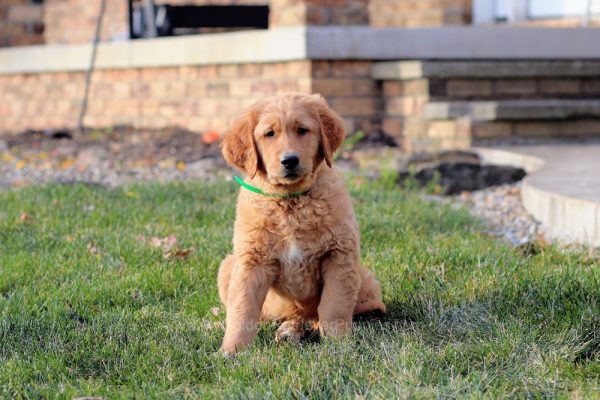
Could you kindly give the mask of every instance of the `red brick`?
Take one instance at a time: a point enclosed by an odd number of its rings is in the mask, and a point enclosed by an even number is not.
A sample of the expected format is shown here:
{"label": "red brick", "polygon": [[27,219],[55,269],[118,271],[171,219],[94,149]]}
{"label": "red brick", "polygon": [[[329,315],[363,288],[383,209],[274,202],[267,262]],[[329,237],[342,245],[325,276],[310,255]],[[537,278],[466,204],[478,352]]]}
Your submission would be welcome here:
{"label": "red brick", "polygon": [[582,82],[582,91],[584,94],[593,95],[600,95],[600,79],[587,79]]}
{"label": "red brick", "polygon": [[311,76],[318,78],[329,77],[331,74],[331,62],[327,61],[313,61],[311,64]]}
{"label": "red brick", "polygon": [[404,118],[388,118],[383,118],[382,129],[384,133],[397,137],[402,135],[404,126]]}
{"label": "red brick", "polygon": [[341,114],[345,116],[371,116],[375,115],[376,111],[376,103],[375,99],[371,98],[345,98],[335,99],[335,97],[332,101],[332,105],[335,110]]}
{"label": "red brick", "polygon": [[417,111],[415,99],[411,97],[393,97],[386,100],[385,103],[384,108],[386,115],[395,116],[407,116],[414,115]]}
{"label": "red brick", "polygon": [[319,93],[325,96],[349,96],[353,94],[353,79],[313,79],[313,93]]}
{"label": "red brick", "polygon": [[375,95],[379,94],[379,89],[375,80],[368,78],[370,79],[353,79],[353,94],[360,96],[365,95]]}
{"label": "red brick", "polygon": [[252,84],[252,92],[256,94],[261,95],[267,96],[275,94],[277,90],[277,86],[274,80],[263,80],[261,81],[254,81]]}
{"label": "red brick", "polygon": [[373,64],[369,61],[335,61],[331,63],[332,77],[371,77],[371,66]]}
{"label": "red brick", "polygon": [[218,75],[219,77],[224,78],[237,78],[239,74],[238,65],[233,64],[231,65],[221,65],[217,67]]}
{"label": "red brick", "polygon": [[494,94],[501,96],[534,96],[537,92],[537,84],[535,80],[497,80],[494,85]]}
{"label": "red brick", "polygon": [[513,124],[508,122],[473,122],[471,128],[471,134],[473,138],[507,138],[512,136]]}
{"label": "red brick", "polygon": [[453,138],[457,136],[457,122],[453,120],[446,120],[442,121],[430,121],[427,130],[427,136],[431,138],[441,138],[439,139]]}
{"label": "red brick", "polygon": [[492,93],[492,85],[491,81],[485,80],[449,80],[447,86],[447,92],[449,97],[462,98],[468,98],[489,97]]}
{"label": "red brick", "polygon": [[547,79],[539,81],[540,91],[542,94],[557,95],[569,95],[580,94],[582,89],[581,81],[577,80],[563,79],[555,79],[553,80]]}

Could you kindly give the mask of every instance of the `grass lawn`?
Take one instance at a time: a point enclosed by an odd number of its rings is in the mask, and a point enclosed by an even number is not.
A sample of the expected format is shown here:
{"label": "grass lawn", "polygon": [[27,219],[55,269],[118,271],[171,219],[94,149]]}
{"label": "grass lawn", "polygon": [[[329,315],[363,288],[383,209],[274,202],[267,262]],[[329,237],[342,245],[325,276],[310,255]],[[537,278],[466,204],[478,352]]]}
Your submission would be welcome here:
{"label": "grass lawn", "polygon": [[[362,235],[363,263],[377,272],[390,312],[381,320],[357,321],[352,337],[339,341],[309,340],[299,345],[274,343],[275,324],[263,325],[253,346],[239,356],[226,358],[214,354],[222,340],[224,315],[217,296],[216,275],[220,259],[230,251],[236,187],[233,183],[142,185],[113,190],[77,185],[55,185],[0,193],[0,398],[102,396],[108,398],[153,397],[307,397],[312,398],[373,397],[535,397],[600,398],[600,264],[584,252],[563,253],[552,247],[534,256],[525,256],[486,237],[469,214],[422,200],[415,194],[375,182],[351,187]],[[188,259],[164,259],[162,250],[140,239],[140,235],[159,238],[176,235],[180,247],[196,249]]]}

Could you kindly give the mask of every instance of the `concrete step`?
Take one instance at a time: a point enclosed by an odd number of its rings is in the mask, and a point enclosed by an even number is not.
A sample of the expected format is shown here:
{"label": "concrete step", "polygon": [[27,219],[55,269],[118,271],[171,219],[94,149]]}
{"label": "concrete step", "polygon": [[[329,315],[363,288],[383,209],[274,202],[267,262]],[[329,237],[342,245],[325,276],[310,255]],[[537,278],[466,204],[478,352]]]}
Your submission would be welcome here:
{"label": "concrete step", "polygon": [[600,77],[600,61],[592,60],[545,61],[529,61],[399,61],[375,63],[372,68],[372,75],[375,80],[405,80],[431,78],[442,79],[508,79],[531,78],[559,78],[563,79],[581,77]]}
{"label": "concrete step", "polygon": [[576,99],[565,99],[559,100],[551,99],[549,100],[514,100],[492,101],[444,101],[432,102],[425,105],[423,111],[423,118],[430,120],[450,120],[460,118],[468,118],[474,121],[499,121],[556,120],[577,119],[582,118],[589,119],[600,118],[600,100]]}
{"label": "concrete step", "polygon": [[506,165],[518,166],[525,169],[529,175],[524,179],[521,194],[524,206],[533,216],[545,225],[549,238],[569,243],[577,242],[600,247],[600,174],[594,173],[600,169],[600,142],[590,142],[583,144],[556,143],[547,145],[506,147],[502,148],[476,148],[475,150],[485,162]]}
{"label": "concrete step", "polygon": [[468,100],[479,99],[483,100],[522,99],[560,99],[564,98],[579,99],[591,99],[600,97],[600,61],[591,61],[575,60],[571,61],[501,61],[497,62],[481,61],[410,61],[375,63],[371,70],[374,79],[382,81],[384,97],[399,97],[416,94],[427,96],[433,100]]}

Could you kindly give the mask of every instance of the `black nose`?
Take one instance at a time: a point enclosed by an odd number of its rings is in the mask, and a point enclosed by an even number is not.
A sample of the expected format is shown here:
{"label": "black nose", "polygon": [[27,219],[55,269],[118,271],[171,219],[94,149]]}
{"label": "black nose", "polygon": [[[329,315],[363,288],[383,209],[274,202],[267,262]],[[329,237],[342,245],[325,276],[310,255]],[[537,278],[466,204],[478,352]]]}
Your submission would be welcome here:
{"label": "black nose", "polygon": [[286,155],[281,158],[281,164],[288,170],[294,170],[299,164],[299,160],[298,156],[294,155]]}

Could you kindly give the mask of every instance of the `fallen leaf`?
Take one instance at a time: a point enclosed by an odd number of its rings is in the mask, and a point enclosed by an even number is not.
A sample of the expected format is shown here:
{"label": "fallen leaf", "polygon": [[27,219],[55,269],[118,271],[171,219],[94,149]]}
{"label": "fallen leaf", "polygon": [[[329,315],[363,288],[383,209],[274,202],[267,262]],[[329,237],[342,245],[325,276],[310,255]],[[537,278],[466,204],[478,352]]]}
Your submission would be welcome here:
{"label": "fallen leaf", "polygon": [[24,168],[26,164],[25,160],[19,160],[15,165],[15,169],[18,170],[20,170]]}
{"label": "fallen leaf", "polygon": [[93,242],[89,242],[86,247],[90,254],[94,255],[98,255],[100,252],[100,251],[95,245]]}
{"label": "fallen leaf", "polygon": [[71,242],[75,241],[75,236],[73,235],[66,235],[64,239],[66,240],[64,241]]}
{"label": "fallen leaf", "polygon": [[126,196],[130,198],[139,199],[139,194],[135,192],[131,191],[127,191],[129,192],[126,192]]}
{"label": "fallen leaf", "polygon": [[0,157],[0,159],[4,162],[10,162],[14,161],[14,157],[11,153],[7,152],[3,152]]}
{"label": "fallen leaf", "polygon": [[125,264],[123,260],[120,260],[119,264],[119,268],[117,272],[117,275],[120,277],[124,276],[125,268]]}
{"label": "fallen leaf", "polygon": [[173,158],[169,158],[161,160],[157,163],[158,167],[164,169],[171,169],[176,167],[176,160]]}
{"label": "fallen leaf", "polygon": [[178,161],[176,164],[176,168],[181,171],[185,170],[186,168],[186,163],[183,161]]}
{"label": "fallen leaf", "polygon": [[172,260],[176,259],[181,260],[187,260],[194,249],[190,248],[182,249],[178,247],[174,249],[163,253],[163,258],[166,260]]}
{"label": "fallen leaf", "polygon": [[68,158],[61,162],[60,167],[62,169],[68,169],[72,167],[74,165],[75,161],[73,158]]}
{"label": "fallen leaf", "polygon": [[21,223],[27,223],[32,221],[33,219],[29,214],[25,212],[21,212],[20,217],[19,215],[18,221]]}
{"label": "fallen leaf", "polygon": [[162,239],[161,239],[157,237],[152,237],[149,239],[149,243],[154,247],[161,247],[163,242]]}
{"label": "fallen leaf", "polygon": [[14,181],[13,182],[13,186],[16,188],[21,188],[25,187],[29,185],[29,181],[25,180],[16,180]]}
{"label": "fallen leaf", "polygon": [[163,239],[163,247],[165,250],[169,250],[175,246],[177,242],[177,239],[175,235],[170,235],[170,236]]}
{"label": "fallen leaf", "polygon": [[214,131],[210,131],[205,133],[202,135],[202,142],[205,144],[211,144],[217,142],[220,138],[220,136],[218,132]]}
{"label": "fallen leaf", "polygon": [[[177,239],[175,235],[171,235],[164,238],[153,237],[149,238],[148,243],[149,241],[150,245],[157,248],[162,247],[166,252],[175,246],[177,242]],[[138,236],[138,240],[145,241],[144,236]]]}

